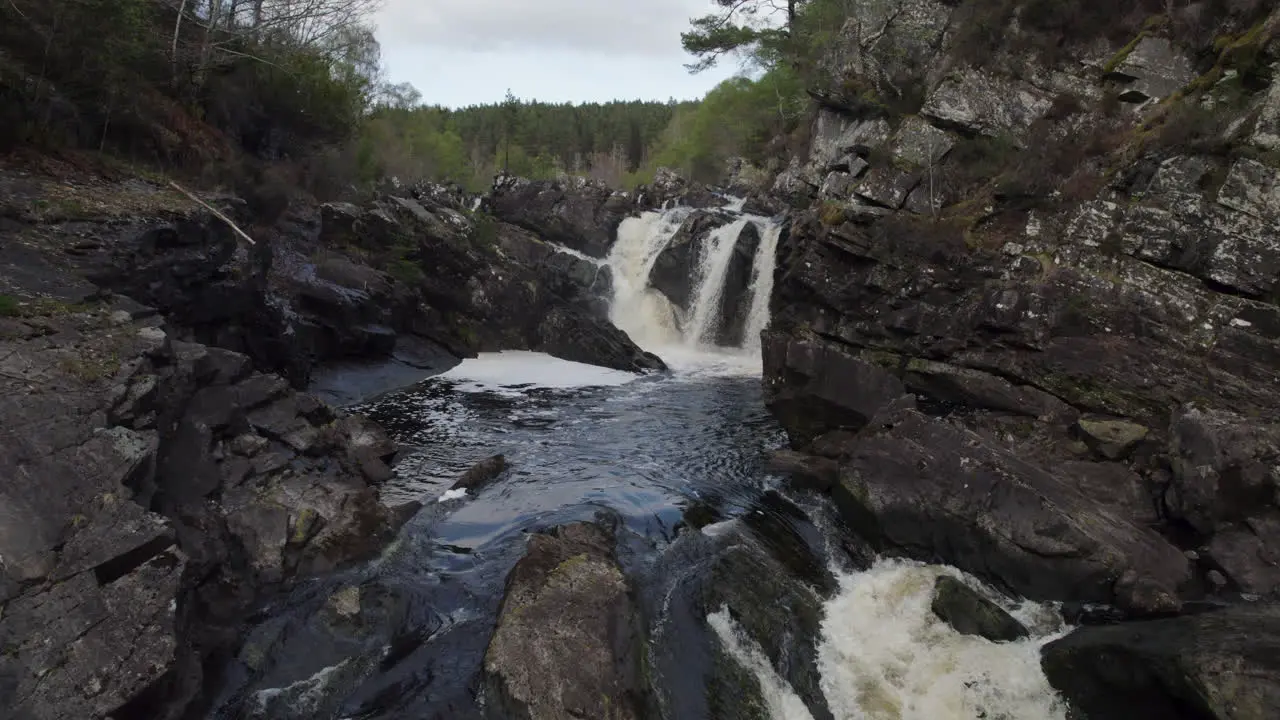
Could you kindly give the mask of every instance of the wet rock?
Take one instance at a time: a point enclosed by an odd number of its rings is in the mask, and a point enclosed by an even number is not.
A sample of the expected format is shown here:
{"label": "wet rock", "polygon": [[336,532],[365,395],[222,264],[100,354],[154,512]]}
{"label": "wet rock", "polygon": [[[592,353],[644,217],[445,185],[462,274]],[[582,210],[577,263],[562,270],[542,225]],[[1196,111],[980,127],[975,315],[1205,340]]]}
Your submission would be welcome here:
{"label": "wet rock", "polygon": [[817,659],[817,643],[821,632],[822,596],[812,587],[798,580],[776,554],[760,544],[755,533],[741,536],[741,542],[724,550],[716,560],[702,589],[700,604],[704,617],[727,608],[731,618],[753,642],[757,643],[775,670],[788,681],[816,719],[832,717],[821,689],[821,679]]}
{"label": "wet rock", "polygon": [[937,578],[931,608],[933,613],[961,634],[981,636],[993,642],[1009,642],[1030,636],[1028,630],[1003,609],[959,580],[945,575]]}
{"label": "wet rock", "polygon": [[1121,463],[1107,462],[1067,461],[1055,467],[1055,474],[1101,507],[1118,516],[1140,526],[1156,527],[1160,520],[1156,501],[1143,478]]}
{"label": "wet rock", "polygon": [[519,717],[550,720],[576,716],[616,720],[641,717],[642,689],[640,673],[641,655],[644,651],[627,582],[614,558],[612,537],[597,525],[575,524],[532,536],[525,555],[508,576],[507,591],[484,661],[484,689],[488,716],[496,718]]}
{"label": "wet rock", "polygon": [[1280,616],[1275,605],[1246,605],[1184,617],[1102,627],[1083,627],[1043,648],[1042,666],[1051,683],[1079,710],[1091,718],[1106,720],[1143,716],[1173,718],[1269,718],[1280,700]]}
{"label": "wet rock", "polygon": [[1000,377],[971,369],[925,360],[913,359],[907,362],[903,380],[907,390],[946,404],[1011,412],[1031,417],[1063,417],[1072,414],[1071,408],[1057,398],[1034,388],[1014,385]]}
{"label": "wet rock", "polygon": [[555,308],[543,317],[537,328],[537,346],[544,352],[562,359],[596,365],[629,372],[640,373],[666,370],[666,365],[655,355],[642,350],[632,342],[626,333],[604,320],[590,316],[583,311],[570,308]]}
{"label": "wet rock", "polygon": [[508,467],[505,457],[501,455],[496,455],[481,461],[469,469],[451,486],[451,490],[465,490],[474,495],[501,475]]}
{"label": "wet rock", "polygon": [[[1029,463],[963,429],[905,410],[882,414],[848,449],[833,499],[854,531],[878,543],[929,559],[939,558],[1023,597],[1123,604],[1133,613],[1176,611],[1178,587],[1190,577],[1186,557],[1158,534],[1114,516],[1049,470]],[[1134,584],[1122,592],[1115,582],[1128,571],[1135,572]]]}
{"label": "wet rock", "polygon": [[1135,446],[1147,437],[1149,429],[1136,423],[1120,420],[1111,420],[1099,418],[1081,418],[1075,426],[1084,440],[1093,450],[1109,460],[1120,460],[1127,456]]}
{"label": "wet rock", "polygon": [[[704,263],[716,242],[733,242],[732,253],[725,271],[719,303],[711,320],[714,335],[706,339],[718,345],[735,347],[741,345],[750,307],[750,288],[756,252],[760,241],[760,232],[755,223],[742,220],[731,214],[718,210],[714,211],[696,211],[688,217],[655,262],[650,278],[652,286],[664,294],[684,315],[686,322],[693,312]],[[732,233],[736,230],[736,237],[722,236],[713,241],[715,233]]]}
{"label": "wet rock", "polygon": [[[886,406],[904,397],[905,390],[900,380],[888,371],[831,345],[803,339],[792,339],[767,331],[764,337],[764,360],[767,379],[765,389],[766,403],[788,432],[794,445],[799,446],[825,432],[840,428],[860,429]],[[783,375],[790,380],[784,384],[780,379]]]}
{"label": "wet rock", "polygon": [[839,469],[838,463],[832,459],[805,454],[790,450],[779,450],[770,457],[768,471],[786,476],[797,486],[823,492],[830,490],[837,481]]}
{"label": "wet rock", "polygon": [[392,475],[390,464],[400,449],[382,427],[365,416],[357,414],[341,417],[334,425],[334,430],[347,450],[348,457],[372,484],[387,481]]}
{"label": "wet rock", "polygon": [[734,217],[720,210],[696,210],[686,218],[667,246],[655,261],[649,280],[652,286],[661,292],[678,307],[687,311],[693,300],[693,294],[698,278],[698,267],[707,248],[708,236],[719,228],[732,222]]}

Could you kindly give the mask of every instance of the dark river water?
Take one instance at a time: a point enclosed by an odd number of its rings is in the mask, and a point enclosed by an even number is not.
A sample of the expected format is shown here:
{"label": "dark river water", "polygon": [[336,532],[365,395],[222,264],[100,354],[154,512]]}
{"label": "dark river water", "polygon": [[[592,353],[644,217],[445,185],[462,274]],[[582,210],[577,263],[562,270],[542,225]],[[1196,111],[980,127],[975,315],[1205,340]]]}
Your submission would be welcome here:
{"label": "dark river water", "polygon": [[[407,449],[394,478],[381,490],[387,504],[420,501],[424,506],[379,560],[339,576],[314,580],[261,612],[254,634],[232,668],[215,718],[463,719],[480,717],[476,683],[501,599],[505,577],[523,553],[528,533],[576,520],[596,520],[616,527],[622,568],[631,579],[652,632],[650,659],[663,715],[670,720],[707,716],[693,666],[716,638],[759,680],[774,720],[808,720],[811,715],[790,688],[764,664],[750,640],[734,633],[729,617],[713,618],[681,605],[681,585],[697,581],[724,530],[748,523],[765,543],[778,542],[806,568],[825,576],[831,584],[820,654],[826,698],[836,718],[1062,718],[1038,668],[1038,644],[1056,630],[1051,618],[1036,620],[1037,607],[1010,608],[1046,628],[1037,640],[999,646],[956,635],[926,611],[933,580],[946,569],[889,560],[855,573],[835,539],[827,501],[780,491],[780,480],[765,472],[765,460],[786,438],[763,406],[757,356],[664,352],[674,372],[642,378],[525,353],[504,353],[466,362],[448,373],[351,409],[374,417]],[[511,467],[475,496],[445,492],[474,463],[501,452]],[[358,598],[359,619],[336,615],[343,598]]]}

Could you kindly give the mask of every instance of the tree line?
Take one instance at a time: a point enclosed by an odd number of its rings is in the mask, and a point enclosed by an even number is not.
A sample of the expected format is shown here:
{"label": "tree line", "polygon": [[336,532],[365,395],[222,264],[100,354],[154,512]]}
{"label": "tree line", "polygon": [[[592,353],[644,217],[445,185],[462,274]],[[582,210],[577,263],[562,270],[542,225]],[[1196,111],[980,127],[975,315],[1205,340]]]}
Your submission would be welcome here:
{"label": "tree line", "polygon": [[683,39],[699,70],[732,53],[745,59],[749,71],[716,87],[701,102],[628,102],[557,104],[516,99],[454,110],[434,105],[411,86],[386,83],[370,19],[380,0],[0,0],[0,148],[22,145],[100,150],[173,169],[197,170],[217,183],[246,164],[280,163],[293,169],[293,181],[324,197],[367,190],[390,176],[402,181],[441,180],[482,188],[501,170],[536,178],[575,173],[623,186],[646,182],[658,166],[670,166],[700,180],[717,181],[728,157],[769,158],[773,140],[803,127],[813,60],[836,34],[847,11],[848,0],[709,0],[717,12],[697,20]]}

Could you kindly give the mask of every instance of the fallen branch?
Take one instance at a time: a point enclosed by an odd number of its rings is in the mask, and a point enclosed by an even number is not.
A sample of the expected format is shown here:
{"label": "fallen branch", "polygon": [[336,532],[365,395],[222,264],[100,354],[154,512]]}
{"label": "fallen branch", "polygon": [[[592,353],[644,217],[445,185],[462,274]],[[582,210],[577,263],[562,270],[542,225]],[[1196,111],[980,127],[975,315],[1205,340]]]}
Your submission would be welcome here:
{"label": "fallen branch", "polygon": [[170,185],[184,195],[210,212],[217,218],[224,222],[237,234],[251,245],[256,245],[255,241],[235,224],[231,219],[221,212],[183,188],[173,181],[170,181]]}

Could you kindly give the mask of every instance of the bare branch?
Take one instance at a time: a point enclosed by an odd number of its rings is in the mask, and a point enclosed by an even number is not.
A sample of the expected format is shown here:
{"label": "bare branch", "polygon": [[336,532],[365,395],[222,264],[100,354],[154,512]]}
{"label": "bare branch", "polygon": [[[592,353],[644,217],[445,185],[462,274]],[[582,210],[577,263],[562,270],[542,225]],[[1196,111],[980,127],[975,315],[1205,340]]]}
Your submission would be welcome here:
{"label": "bare branch", "polygon": [[251,245],[256,245],[255,241],[224,214],[182,187],[173,181],[170,181],[170,185],[191,200],[206,209],[217,218],[229,226],[235,233],[246,241]]}

